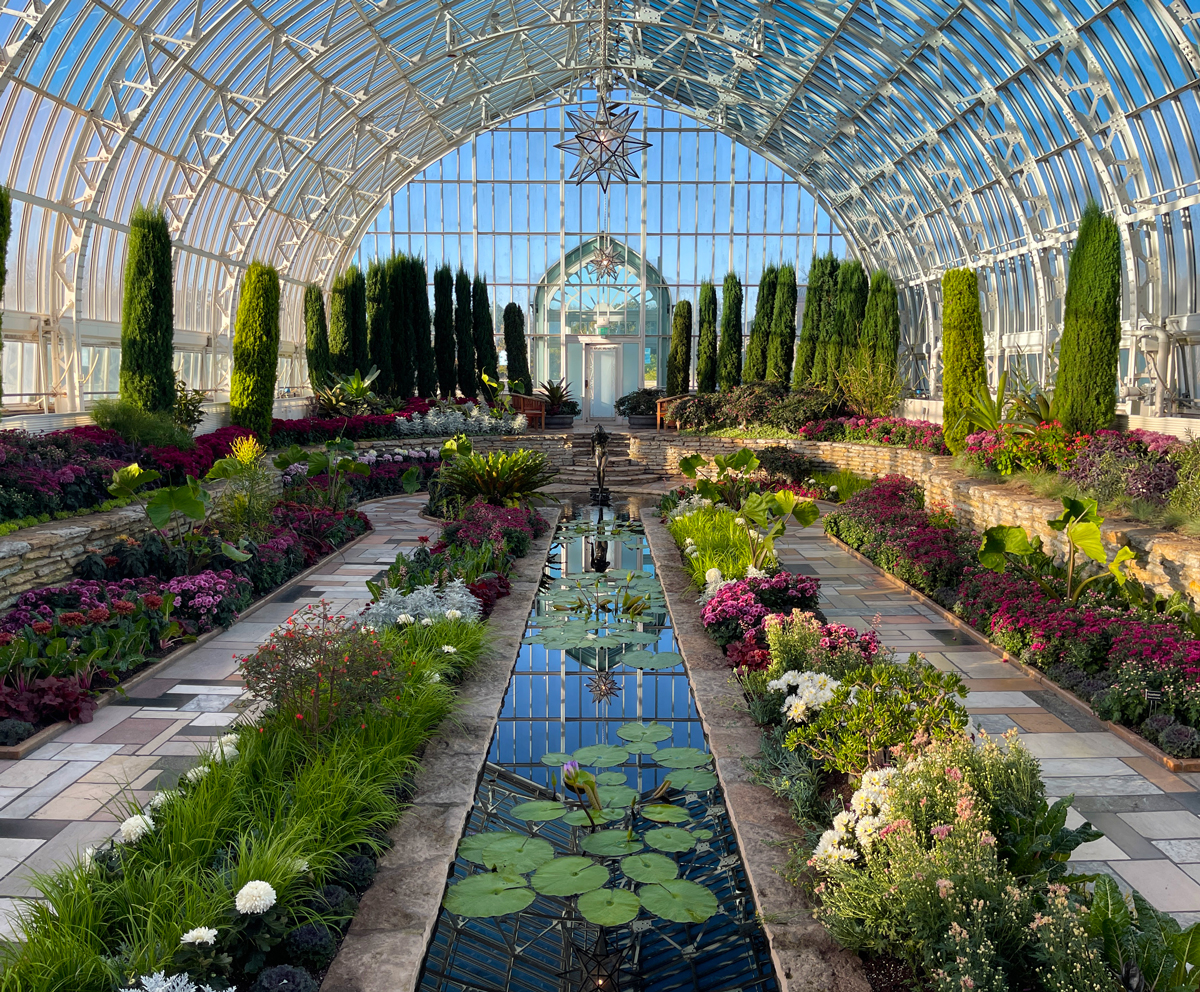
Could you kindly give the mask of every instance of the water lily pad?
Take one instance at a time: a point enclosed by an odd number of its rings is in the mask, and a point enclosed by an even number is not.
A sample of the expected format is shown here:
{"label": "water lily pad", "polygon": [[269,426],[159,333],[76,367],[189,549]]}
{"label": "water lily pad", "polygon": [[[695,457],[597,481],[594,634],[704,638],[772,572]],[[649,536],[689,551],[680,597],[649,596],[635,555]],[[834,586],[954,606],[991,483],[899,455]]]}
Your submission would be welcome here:
{"label": "water lily pad", "polygon": [[718,907],[715,895],[703,885],[683,879],[675,879],[641,886],[637,893],[648,911],[661,918],[680,923],[699,923],[708,919],[716,913]]}
{"label": "water lily pad", "polygon": [[616,926],[624,924],[634,919],[640,911],[641,902],[636,894],[626,889],[607,889],[601,888],[582,894],[578,900],[578,910],[585,919],[598,926]]}
{"label": "water lily pad", "polygon": [[574,752],[573,759],[581,765],[596,767],[609,767],[622,764],[629,758],[629,752],[625,749],[609,745],[592,745],[581,748]]}
{"label": "water lily pad", "polygon": [[668,669],[677,666],[683,662],[682,656],[674,652],[667,652],[653,653],[646,651],[625,652],[618,659],[625,664],[639,669],[656,671]]}
{"label": "water lily pad", "polygon": [[691,832],[694,838],[699,841],[706,841],[712,838],[714,835],[713,831],[706,829],[698,829]]}
{"label": "water lily pad", "polygon": [[701,768],[685,768],[670,771],[668,777],[671,787],[683,791],[704,792],[716,787],[718,783],[715,774],[709,770]]}
{"label": "water lily pad", "polygon": [[493,869],[502,866],[518,873],[528,872],[552,859],[554,855],[551,844],[545,840],[508,831],[491,831],[469,836],[463,839],[458,848],[459,855],[469,861]]}
{"label": "water lily pad", "polygon": [[587,857],[567,856],[557,858],[545,864],[535,872],[531,880],[534,889],[542,894],[562,897],[576,895],[599,888],[609,880],[609,873],[607,869]]}
{"label": "water lily pad", "polygon": [[567,812],[567,808],[563,803],[552,801],[539,800],[519,804],[513,807],[510,814],[516,819],[534,821],[545,821],[559,819]]}
{"label": "water lily pad", "polygon": [[645,833],[644,838],[645,842],[655,849],[660,851],[676,853],[690,850],[694,845],[694,838],[691,833],[678,827],[669,826],[650,830]]}
{"label": "water lily pad", "polygon": [[614,635],[622,642],[632,644],[656,644],[661,637],[661,633],[649,631],[629,630],[619,632]]}
{"label": "water lily pad", "polygon": [[588,854],[605,857],[615,857],[637,853],[643,849],[643,842],[635,837],[631,837],[629,831],[620,829],[609,829],[598,831],[583,838],[580,843],[581,848]]}
{"label": "water lily pad", "polygon": [[493,917],[521,911],[529,906],[536,897],[535,892],[526,886],[522,875],[502,872],[473,875],[449,887],[442,903],[449,912],[465,917]]}
{"label": "water lily pad", "polygon": [[550,766],[560,766],[566,762],[572,760],[572,755],[564,752],[550,752],[543,755],[540,760],[543,764]]}
{"label": "water lily pad", "polygon": [[655,754],[655,761],[664,767],[680,769],[698,767],[709,763],[712,759],[712,755],[696,748],[684,747],[675,747],[671,748],[662,748]]}
{"label": "water lily pad", "polygon": [[627,776],[625,772],[613,771],[599,773],[596,777],[597,783],[604,786],[621,785],[625,784],[627,780]]}
{"label": "water lily pad", "polygon": [[643,807],[640,812],[648,818],[657,822],[676,823],[688,822],[692,819],[686,809],[671,804],[655,804]]}
{"label": "water lily pad", "polygon": [[621,870],[628,877],[641,883],[656,883],[674,879],[678,873],[678,867],[675,861],[661,854],[649,853],[640,853],[623,858],[621,862]]}
{"label": "water lily pad", "polygon": [[622,819],[627,811],[619,808],[606,808],[599,811],[591,810],[586,812],[582,810],[575,810],[568,813],[562,818],[562,822],[575,826],[586,826],[594,823],[609,822]]}
{"label": "water lily pad", "polygon": [[614,785],[598,787],[597,792],[602,805],[608,807],[628,807],[638,798],[638,791],[626,785]]}
{"label": "water lily pad", "polygon": [[673,734],[672,729],[665,725],[654,722],[647,724],[640,722],[629,722],[617,729],[617,735],[628,742],[659,742],[669,739]]}
{"label": "water lily pad", "polygon": [[658,749],[658,745],[654,743],[645,741],[639,742],[625,742],[624,746],[630,753],[637,754],[654,754]]}

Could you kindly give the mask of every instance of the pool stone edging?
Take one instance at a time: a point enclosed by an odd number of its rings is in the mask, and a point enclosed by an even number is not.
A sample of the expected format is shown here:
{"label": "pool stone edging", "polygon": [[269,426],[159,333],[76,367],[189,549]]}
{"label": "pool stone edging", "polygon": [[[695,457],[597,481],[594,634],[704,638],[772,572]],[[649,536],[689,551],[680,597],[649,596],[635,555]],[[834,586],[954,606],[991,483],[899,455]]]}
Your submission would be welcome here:
{"label": "pool stone edging", "polygon": [[753,722],[741,692],[731,684],[730,668],[720,648],[705,634],[690,577],[682,568],[676,544],[654,512],[643,515],[643,526],[672,619],[677,648],[683,657],[702,724],[712,752],[728,812],[782,992],[869,992],[870,986],[857,956],[838,945],[814,918],[801,890],[782,875],[792,844],[803,838],[786,802],[765,787],[751,783],[747,760],[761,757],[761,729]]}
{"label": "pool stone edging", "polygon": [[512,574],[512,592],[498,602],[489,621],[489,649],[462,681],[456,708],[426,745],[415,775],[412,794],[398,822],[387,833],[393,846],[380,857],[374,882],[362,897],[357,914],[321,986],[322,992],[412,992],[417,988],[425,955],[436,923],[448,877],[475,798],[503,701],[515,666],[561,511],[556,508],[540,510],[550,526],[546,534],[535,540]]}

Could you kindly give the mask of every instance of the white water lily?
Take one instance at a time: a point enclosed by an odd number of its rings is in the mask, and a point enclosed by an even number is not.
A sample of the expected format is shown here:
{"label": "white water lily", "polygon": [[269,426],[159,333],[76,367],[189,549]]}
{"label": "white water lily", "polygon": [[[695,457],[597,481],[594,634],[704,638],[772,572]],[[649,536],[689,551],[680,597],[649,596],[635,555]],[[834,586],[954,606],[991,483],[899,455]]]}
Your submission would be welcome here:
{"label": "white water lily", "polygon": [[235,905],[239,913],[247,915],[265,913],[275,905],[277,898],[275,890],[269,883],[259,880],[247,882],[238,892],[235,898]]}
{"label": "white water lily", "polygon": [[198,927],[190,930],[182,935],[181,940],[181,944],[210,946],[214,943],[218,933],[217,929],[208,927]]}

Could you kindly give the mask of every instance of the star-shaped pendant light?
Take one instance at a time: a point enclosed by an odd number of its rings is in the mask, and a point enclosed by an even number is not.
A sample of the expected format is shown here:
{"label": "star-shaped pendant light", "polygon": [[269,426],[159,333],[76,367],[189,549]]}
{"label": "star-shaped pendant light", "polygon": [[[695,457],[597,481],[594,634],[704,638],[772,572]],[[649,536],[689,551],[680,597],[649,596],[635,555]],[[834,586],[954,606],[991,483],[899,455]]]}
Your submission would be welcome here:
{"label": "star-shaped pendant light", "polygon": [[567,111],[576,134],[555,147],[574,152],[578,157],[570,177],[578,185],[594,177],[605,193],[614,179],[624,183],[640,177],[631,160],[633,154],[649,147],[649,143],[629,134],[637,116],[634,110],[621,111],[619,103],[610,105],[602,90],[598,95],[596,112],[593,116],[581,111]]}
{"label": "star-shaped pendant light", "polygon": [[616,698],[621,693],[621,686],[618,680],[610,672],[601,672],[587,680],[587,686],[595,704],[611,704],[612,699]]}
{"label": "star-shaped pendant light", "polygon": [[601,236],[599,243],[588,264],[589,269],[597,278],[614,277],[622,261],[614,244],[607,237]]}

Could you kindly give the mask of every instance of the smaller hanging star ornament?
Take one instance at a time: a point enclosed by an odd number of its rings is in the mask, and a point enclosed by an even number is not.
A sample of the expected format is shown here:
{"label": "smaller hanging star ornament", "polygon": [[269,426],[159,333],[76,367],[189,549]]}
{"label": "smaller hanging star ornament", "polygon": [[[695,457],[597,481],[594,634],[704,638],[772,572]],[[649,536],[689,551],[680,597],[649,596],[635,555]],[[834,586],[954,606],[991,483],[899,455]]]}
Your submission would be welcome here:
{"label": "smaller hanging star ornament", "polygon": [[615,276],[621,263],[616,246],[607,237],[601,236],[599,243],[588,264],[589,268],[598,279]]}
{"label": "smaller hanging star ornament", "polygon": [[602,92],[597,99],[597,110],[594,115],[570,111],[566,112],[576,132],[573,137],[554,146],[575,153],[578,157],[570,178],[578,185],[594,177],[605,192],[613,178],[624,183],[640,177],[631,160],[633,154],[649,147],[649,142],[630,136],[629,132],[636,119],[637,111],[619,111],[619,104],[610,105]]}
{"label": "smaller hanging star ornament", "polygon": [[620,684],[610,672],[601,672],[587,680],[587,686],[595,704],[608,704],[620,694],[621,688]]}

